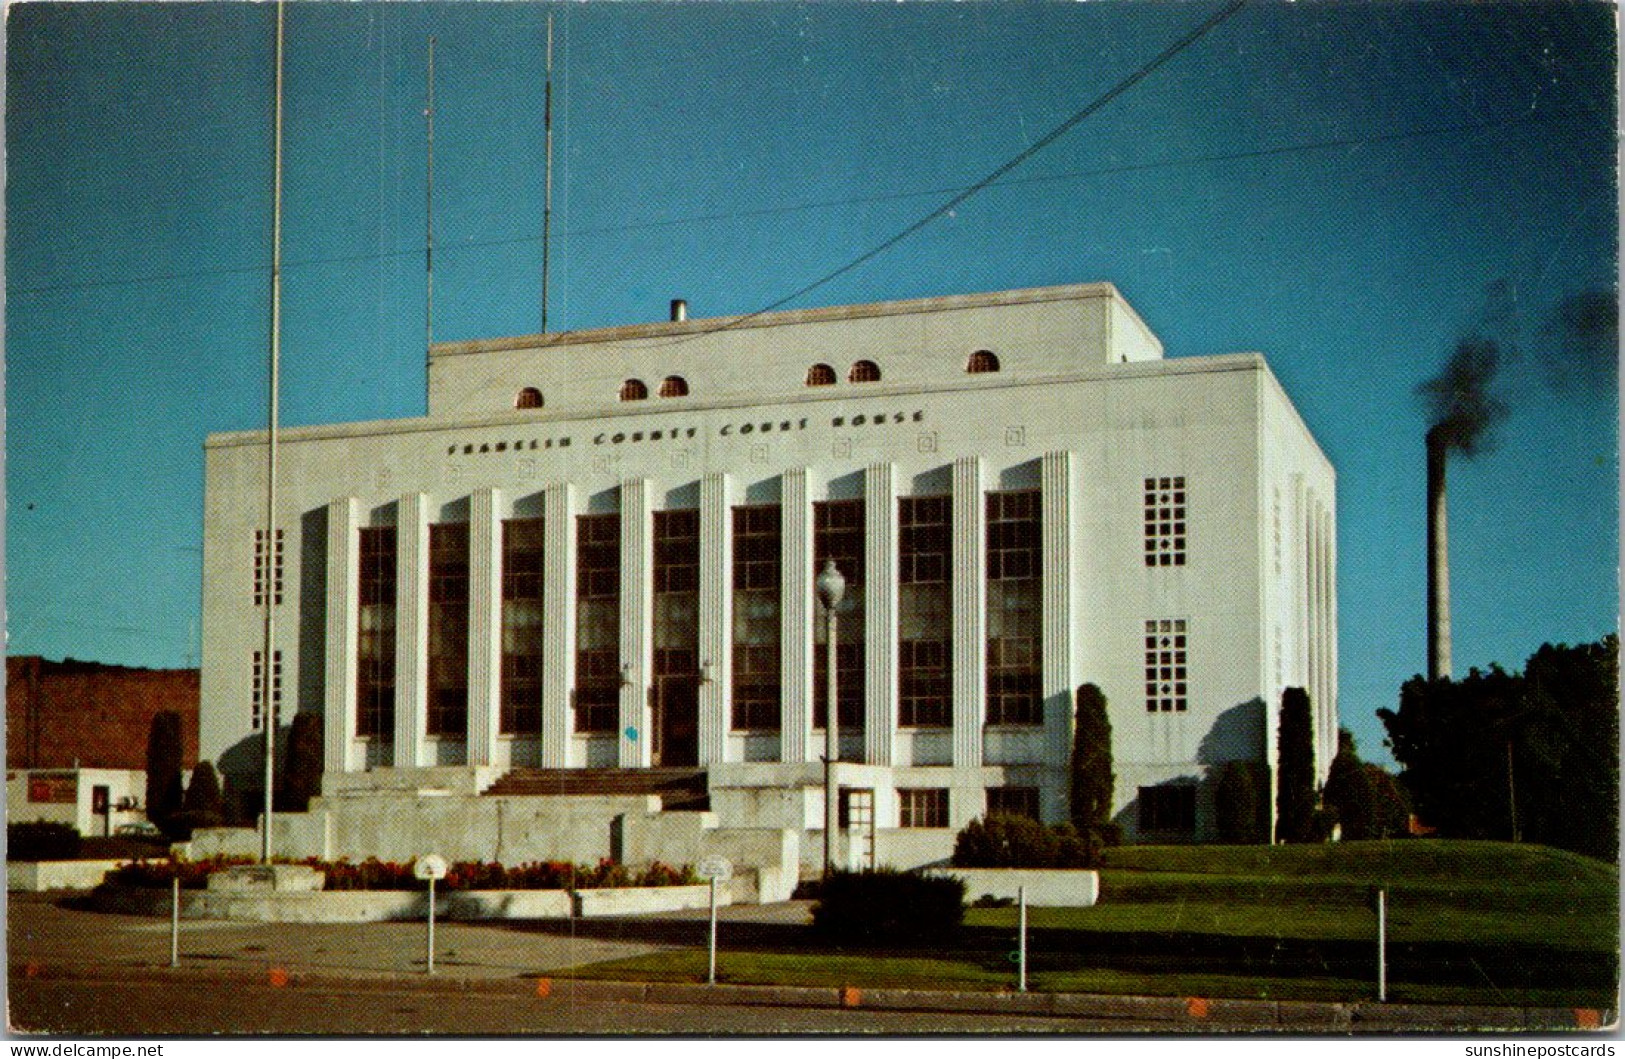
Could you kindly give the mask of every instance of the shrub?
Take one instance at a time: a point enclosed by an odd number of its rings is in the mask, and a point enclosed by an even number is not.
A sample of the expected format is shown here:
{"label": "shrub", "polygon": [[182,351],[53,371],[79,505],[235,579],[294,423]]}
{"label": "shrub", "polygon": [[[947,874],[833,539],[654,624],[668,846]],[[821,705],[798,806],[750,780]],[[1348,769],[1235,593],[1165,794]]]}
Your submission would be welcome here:
{"label": "shrub", "polygon": [[971,822],[956,837],[952,864],[961,867],[986,868],[1087,868],[1098,864],[1103,840],[1099,834],[1081,835],[1071,823],[1050,827],[1026,817],[995,813]]}
{"label": "shrub", "polygon": [[876,946],[917,943],[939,944],[955,936],[963,923],[965,886],[961,879],[944,876],[928,876],[891,869],[877,869],[859,872],[834,871],[823,881],[819,898],[812,911],[812,930],[816,937],[833,943]]}
{"label": "shrub", "polygon": [[17,861],[75,860],[80,853],[81,837],[77,829],[69,824],[40,821],[8,824],[7,858]]}
{"label": "shrub", "polygon": [[1358,840],[1374,837],[1375,823],[1374,794],[1369,776],[1359,756],[1353,734],[1343,728],[1339,733],[1338,751],[1331,764],[1327,781],[1322,791],[1322,797],[1327,808],[1334,810],[1342,828],[1341,837],[1346,840]]}
{"label": "shrub", "polygon": [[[508,868],[496,862],[460,862],[449,865],[446,876],[436,885],[443,890],[548,890],[689,885],[699,881],[689,866],[674,867],[657,861],[635,871],[607,859],[592,867],[557,861],[532,862]],[[324,873],[326,891],[401,891],[423,889],[427,883],[415,876],[413,863],[386,862],[372,857],[356,863],[343,858],[335,861],[308,858],[297,862]],[[203,888],[209,875],[229,866],[255,863],[248,857],[216,857],[195,861],[168,859],[138,860],[109,873],[107,882],[136,887],[169,887],[171,878],[181,877],[183,888]]]}

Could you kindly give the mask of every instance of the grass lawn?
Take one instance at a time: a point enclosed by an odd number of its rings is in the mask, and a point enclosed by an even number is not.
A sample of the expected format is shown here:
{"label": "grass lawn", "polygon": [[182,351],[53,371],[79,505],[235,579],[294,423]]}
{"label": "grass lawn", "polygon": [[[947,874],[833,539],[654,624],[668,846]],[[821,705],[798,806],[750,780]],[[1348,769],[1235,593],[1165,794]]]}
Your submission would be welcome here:
{"label": "grass lawn", "polygon": [[[1617,867],[1537,846],[1438,840],[1404,840],[1295,847],[1125,847],[1109,850],[1102,871],[1102,902],[1095,907],[1029,909],[1029,989],[1059,991],[1353,1000],[1374,998],[1376,919],[1366,900],[1375,885],[1389,891],[1389,998],[1417,1002],[1614,1007],[1619,943]],[[965,931],[951,949],[846,951],[825,947],[809,934],[792,952],[734,942],[719,954],[719,977],[728,982],[1006,990],[1014,985],[1015,909],[968,909]],[[575,968],[565,976],[659,980],[704,980],[706,953],[697,948]]]}

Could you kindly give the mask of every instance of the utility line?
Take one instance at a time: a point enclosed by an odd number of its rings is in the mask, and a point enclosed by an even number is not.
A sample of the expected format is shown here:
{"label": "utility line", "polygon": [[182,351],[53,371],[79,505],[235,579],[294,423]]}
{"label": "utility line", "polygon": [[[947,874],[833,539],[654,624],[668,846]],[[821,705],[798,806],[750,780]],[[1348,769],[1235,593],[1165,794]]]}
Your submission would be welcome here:
{"label": "utility line", "polygon": [[940,218],[948,215],[964,202],[991,185],[1060,138],[1083,121],[1138,84],[1241,9],[1248,0],[1234,0],[1229,5],[1171,44],[1157,56],[1078,111],[1051,131],[982,178],[902,230],[846,263],[756,311],[730,320],[724,324],[674,340],[675,344],[736,327],[782,307],[882,254]]}
{"label": "utility line", "polygon": [[[1594,117],[1596,112],[1575,110],[1523,116],[1369,136],[1339,138],[1240,151],[1152,161],[999,180],[998,188],[1065,182],[1129,173],[1283,156],[1341,148],[1358,147],[1546,123],[1576,117]],[[963,192],[967,184],[929,189],[821,200],[723,213],[699,214],[618,225],[592,226],[564,230],[564,236],[592,236],[788,214],[846,206],[899,201]],[[263,266],[222,267],[79,283],[50,284],[9,290],[13,296],[70,290],[95,289],[155,282],[262,273]],[[284,270],[325,265],[380,261],[418,256],[420,248],[284,261]],[[537,243],[540,237],[528,235],[485,240],[471,240],[435,248],[440,255],[466,250]]]}

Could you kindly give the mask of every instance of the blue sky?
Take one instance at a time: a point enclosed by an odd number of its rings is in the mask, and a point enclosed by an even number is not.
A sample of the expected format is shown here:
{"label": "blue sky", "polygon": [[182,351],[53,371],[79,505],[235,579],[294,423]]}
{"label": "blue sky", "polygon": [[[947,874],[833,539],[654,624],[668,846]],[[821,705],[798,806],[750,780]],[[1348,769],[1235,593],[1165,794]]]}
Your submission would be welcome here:
{"label": "blue sky", "polygon": [[[1618,222],[1614,174],[1615,36],[1610,6],[1538,3],[1251,4],[1007,176],[905,242],[792,303],[792,308],[1109,279],[1119,286],[1175,356],[1262,351],[1339,471],[1342,714],[1369,757],[1385,758],[1375,714],[1424,663],[1423,408],[1414,392],[1471,328],[1492,332],[1508,354],[1496,386],[1511,410],[1488,451],[1450,468],[1455,667],[1520,664],[1542,642],[1592,640],[1617,627],[1617,384],[1613,359],[1553,324],[1565,300],[1615,288]],[[423,413],[424,96],[427,37],[436,36],[436,338],[463,339],[535,332],[540,326],[544,46],[548,11],[556,21],[556,167],[551,325],[573,329],[662,319],[668,297],[686,296],[696,316],[756,311],[860,256],[1024,150],[1216,11],[1219,3],[290,4],[288,15],[283,418],[294,425]],[[262,425],[269,309],[272,4],[21,4],[10,7],[7,30],[6,527],[9,651],[154,666],[196,664],[200,583],[203,437]]]}

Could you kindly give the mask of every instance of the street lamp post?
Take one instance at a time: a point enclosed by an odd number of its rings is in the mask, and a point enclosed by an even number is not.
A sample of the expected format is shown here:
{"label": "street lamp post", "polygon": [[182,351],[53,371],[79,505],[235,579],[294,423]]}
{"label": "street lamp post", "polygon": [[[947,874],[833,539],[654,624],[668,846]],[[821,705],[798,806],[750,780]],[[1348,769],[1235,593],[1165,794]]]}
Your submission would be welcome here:
{"label": "street lamp post", "polygon": [[836,610],[845,592],[845,580],[832,560],[827,560],[815,581],[816,596],[824,609],[826,628],[826,711],[824,764],[825,812],[823,876],[827,879],[831,872],[834,853],[835,835],[838,825],[838,798],[833,766],[839,755],[836,657],[837,635]]}

